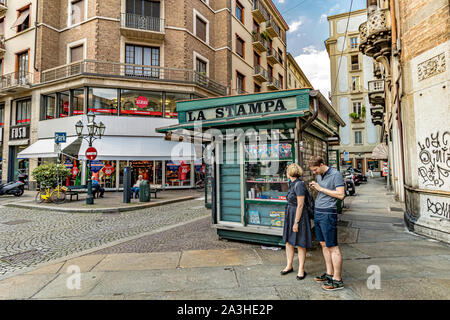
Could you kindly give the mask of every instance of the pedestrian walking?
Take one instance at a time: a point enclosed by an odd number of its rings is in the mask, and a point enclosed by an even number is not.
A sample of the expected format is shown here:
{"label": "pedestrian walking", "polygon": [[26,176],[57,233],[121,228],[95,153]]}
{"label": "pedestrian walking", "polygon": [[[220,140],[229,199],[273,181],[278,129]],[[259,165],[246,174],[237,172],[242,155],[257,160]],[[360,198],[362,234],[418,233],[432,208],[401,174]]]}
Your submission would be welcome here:
{"label": "pedestrian walking", "polygon": [[285,213],[285,220],[283,232],[283,240],[286,245],[286,255],[287,263],[285,269],[281,270],[281,275],[285,275],[294,271],[293,264],[295,250],[297,246],[299,265],[297,276],[297,280],[303,280],[308,274],[304,271],[304,267],[306,256],[306,248],[312,248],[312,240],[310,222],[306,210],[305,199],[307,199],[306,194],[308,191],[305,184],[300,178],[304,172],[298,164],[292,164],[287,167],[286,172],[289,182],[289,188],[286,196],[287,202]]}
{"label": "pedestrian walking", "polygon": [[338,246],[337,231],[337,199],[343,200],[345,196],[345,191],[343,178],[341,173],[337,170],[324,164],[324,159],[318,156],[312,156],[309,161],[309,168],[317,177],[317,182],[311,182],[309,185],[319,191],[315,201],[314,214],[314,225],[316,233],[316,239],[320,242],[326,266],[326,273],[314,278],[315,281],[321,283],[324,290],[331,291],[343,289],[344,285],[341,275],[342,267],[342,256]]}

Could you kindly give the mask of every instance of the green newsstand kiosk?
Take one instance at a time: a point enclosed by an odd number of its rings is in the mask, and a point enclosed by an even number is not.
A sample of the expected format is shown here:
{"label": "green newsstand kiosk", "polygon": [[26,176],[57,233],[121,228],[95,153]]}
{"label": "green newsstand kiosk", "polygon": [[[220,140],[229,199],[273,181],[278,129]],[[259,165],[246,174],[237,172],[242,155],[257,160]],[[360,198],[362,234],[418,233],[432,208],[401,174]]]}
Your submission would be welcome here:
{"label": "green newsstand kiosk", "polygon": [[210,154],[212,159],[204,159],[207,163],[207,170],[212,178],[206,182],[211,182],[212,195],[206,194],[205,201],[212,204],[212,226],[217,229],[218,237],[230,239],[276,245],[283,245],[282,237],[288,180],[285,173],[288,164],[296,163],[302,166],[304,173],[303,179],[307,182],[314,178],[307,165],[307,161],[311,155],[319,155],[328,160],[329,139],[335,144],[339,144],[339,126],[345,126],[344,122],[318,90],[304,89],[286,90],[176,102],[179,124],[156,129],[161,133],[166,133],[166,138],[195,142],[200,141],[208,150],[202,154]]}

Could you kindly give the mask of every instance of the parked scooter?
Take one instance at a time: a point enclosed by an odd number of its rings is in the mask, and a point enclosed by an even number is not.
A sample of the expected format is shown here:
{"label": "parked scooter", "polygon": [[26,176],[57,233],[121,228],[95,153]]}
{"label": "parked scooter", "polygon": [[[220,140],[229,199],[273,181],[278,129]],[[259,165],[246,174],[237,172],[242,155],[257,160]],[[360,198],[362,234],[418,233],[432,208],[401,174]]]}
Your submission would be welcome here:
{"label": "parked scooter", "polygon": [[12,182],[7,183],[3,184],[0,184],[0,195],[8,194],[11,195],[11,194],[17,197],[22,196],[24,192],[24,182],[20,181],[14,181]]}
{"label": "parked scooter", "polygon": [[343,178],[344,178],[345,186],[345,190],[346,196],[352,196],[355,194],[356,190],[355,184],[354,177],[351,173],[347,172],[345,172]]}

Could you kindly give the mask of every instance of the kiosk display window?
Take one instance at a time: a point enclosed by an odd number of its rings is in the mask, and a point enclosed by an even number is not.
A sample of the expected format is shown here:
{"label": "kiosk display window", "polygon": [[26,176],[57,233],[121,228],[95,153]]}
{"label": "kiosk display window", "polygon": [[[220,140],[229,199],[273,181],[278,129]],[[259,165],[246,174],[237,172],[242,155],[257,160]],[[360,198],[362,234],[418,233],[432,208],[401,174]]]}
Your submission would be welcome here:
{"label": "kiosk display window", "polygon": [[279,143],[255,144],[245,144],[245,160],[244,171],[245,185],[246,219],[248,224],[260,225],[270,227],[283,227],[284,221],[284,207],[286,204],[286,196],[288,189],[288,179],[286,175],[286,169],[289,164],[293,163],[294,156],[293,151],[294,149],[292,141],[283,141]]}

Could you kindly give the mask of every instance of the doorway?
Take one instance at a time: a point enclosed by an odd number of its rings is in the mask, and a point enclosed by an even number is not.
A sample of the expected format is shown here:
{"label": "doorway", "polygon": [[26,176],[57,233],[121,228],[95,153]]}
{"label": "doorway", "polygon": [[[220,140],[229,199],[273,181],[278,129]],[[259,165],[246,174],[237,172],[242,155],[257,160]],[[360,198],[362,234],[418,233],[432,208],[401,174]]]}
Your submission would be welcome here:
{"label": "doorway", "polygon": [[364,159],[356,159],[356,164],[355,169],[357,169],[361,171],[363,173],[365,173]]}

